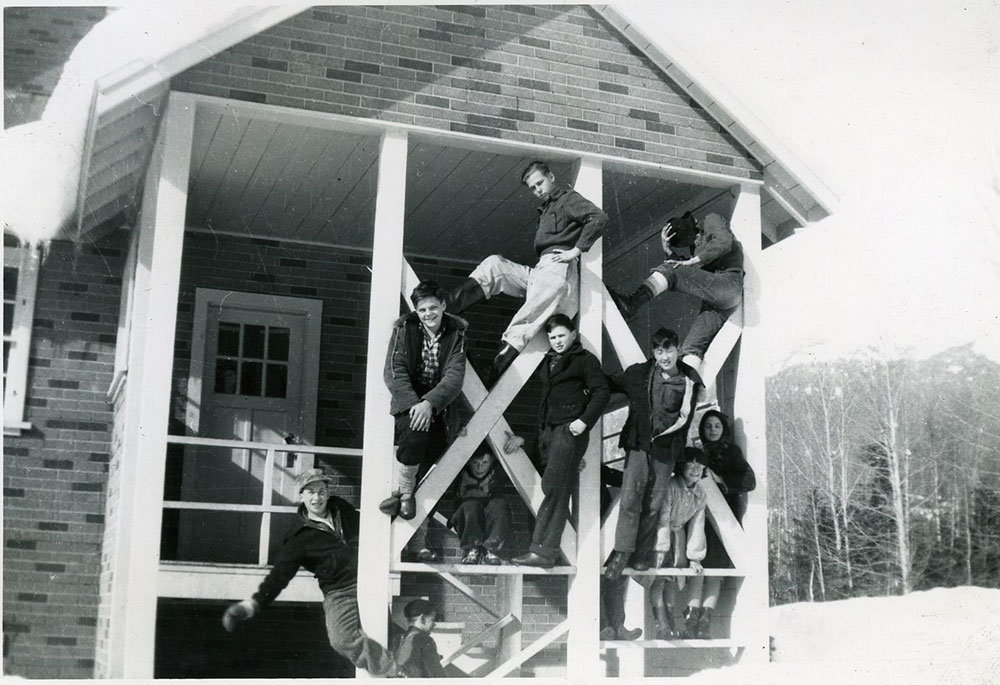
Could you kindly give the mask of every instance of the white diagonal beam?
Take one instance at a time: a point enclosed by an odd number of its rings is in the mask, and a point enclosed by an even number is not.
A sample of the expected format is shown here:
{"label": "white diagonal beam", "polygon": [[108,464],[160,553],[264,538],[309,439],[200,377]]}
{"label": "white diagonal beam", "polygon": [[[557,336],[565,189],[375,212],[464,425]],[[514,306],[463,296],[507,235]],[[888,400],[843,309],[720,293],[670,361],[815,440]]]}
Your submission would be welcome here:
{"label": "white diagonal beam", "polygon": [[568,620],[560,623],[554,627],[514,657],[487,674],[490,677],[503,677],[512,671],[567,632],[569,628]]}
{"label": "white diagonal beam", "polygon": [[454,652],[441,660],[442,666],[448,665],[458,658],[486,640],[502,632],[504,628],[518,620],[512,613],[508,613],[463,644]]}

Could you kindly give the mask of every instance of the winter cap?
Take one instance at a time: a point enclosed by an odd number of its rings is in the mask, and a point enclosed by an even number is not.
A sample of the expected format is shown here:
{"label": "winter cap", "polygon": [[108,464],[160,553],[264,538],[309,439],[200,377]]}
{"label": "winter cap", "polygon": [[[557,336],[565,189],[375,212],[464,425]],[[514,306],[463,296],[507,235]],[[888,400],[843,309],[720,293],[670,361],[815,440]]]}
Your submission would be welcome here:
{"label": "winter cap", "polygon": [[436,610],[433,604],[427,600],[419,598],[407,603],[404,609],[404,616],[408,619],[413,619],[425,615],[432,614],[436,614]]}
{"label": "winter cap", "polygon": [[310,483],[321,481],[330,484],[334,481],[330,476],[326,475],[322,469],[316,468],[304,471],[295,478],[296,492],[301,493]]}

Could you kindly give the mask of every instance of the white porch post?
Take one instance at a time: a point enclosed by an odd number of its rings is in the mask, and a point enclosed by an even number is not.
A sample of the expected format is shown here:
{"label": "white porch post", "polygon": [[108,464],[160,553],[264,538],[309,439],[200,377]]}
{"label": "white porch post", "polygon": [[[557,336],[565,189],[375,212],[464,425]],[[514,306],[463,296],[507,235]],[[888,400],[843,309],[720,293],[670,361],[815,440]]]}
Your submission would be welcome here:
{"label": "white porch post", "polygon": [[744,253],[744,318],[734,402],[734,420],[740,423],[745,438],[744,453],[757,476],[757,488],[749,494],[748,506],[743,522],[746,555],[747,575],[737,596],[733,612],[732,631],[734,639],[741,640],[746,646],[745,659],[751,662],[766,662],[769,657],[768,631],[766,622],[768,602],[767,475],[765,425],[764,349],[767,343],[761,332],[760,310],[759,305],[761,296],[758,266],[761,262],[761,206],[759,185],[746,184],[741,187],[735,205],[731,221],[731,229],[742,245]]}
{"label": "white porch post", "polygon": [[[407,154],[407,135],[405,131],[390,130],[381,138],[374,229],[366,376],[362,477],[360,542],[358,579],[363,579],[363,591],[359,591],[358,600],[362,625],[366,633],[385,646],[388,634],[388,607],[391,600],[390,563],[390,518],[379,511],[378,503],[390,494],[394,461],[394,422],[389,412],[391,396],[383,381],[384,356],[395,320],[398,316],[403,264],[403,240]],[[358,670],[358,677],[366,674]]]}
{"label": "white porch post", "polygon": [[167,104],[146,179],[139,226],[139,242],[134,288],[135,299],[124,404],[119,421],[123,422],[122,442],[119,448],[118,474],[112,474],[109,484],[109,514],[115,525],[113,556],[100,584],[110,583],[107,668],[109,678],[153,678],[158,569],[171,377],[177,306],[195,106],[188,97],[171,93]]}
{"label": "white porch post", "polygon": [[[590,432],[584,468],[580,475],[577,530],[578,538],[575,576],[570,577],[567,603],[569,624],[567,651],[567,676],[570,681],[583,682],[600,674],[602,667],[599,651],[599,626],[598,611],[600,592],[601,543],[599,490],[603,427],[603,417]],[[602,241],[598,240],[581,259],[580,284],[579,330],[583,345],[600,359],[602,355],[603,306],[602,265]],[[602,168],[600,160],[586,158],[580,161],[574,189],[597,205],[602,206]]]}

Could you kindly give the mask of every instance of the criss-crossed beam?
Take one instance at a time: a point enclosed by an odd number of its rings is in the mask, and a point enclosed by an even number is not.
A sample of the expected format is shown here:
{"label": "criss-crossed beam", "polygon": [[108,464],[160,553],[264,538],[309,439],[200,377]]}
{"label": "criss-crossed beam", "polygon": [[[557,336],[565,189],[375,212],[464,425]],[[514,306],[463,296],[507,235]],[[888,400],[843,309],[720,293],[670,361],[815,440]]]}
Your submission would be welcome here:
{"label": "criss-crossed beam", "polygon": [[[457,437],[423,480],[415,493],[416,514],[412,520],[395,519],[392,528],[392,553],[394,558],[399,555],[408,540],[461,471],[474,450],[487,437],[516,490],[536,516],[543,499],[540,476],[522,448],[508,455],[503,448],[508,436],[513,432],[503,417],[503,413],[540,363],[548,346],[544,334],[538,334],[529,343],[490,392],[486,389],[472,365],[467,361],[463,389],[463,393],[475,412],[467,425],[463,434]],[[575,561],[575,534],[568,521],[562,535],[561,550],[571,563]],[[401,289],[408,304],[410,300],[406,296],[419,282],[419,278],[405,259]]]}
{"label": "criss-crossed beam", "polygon": [[564,620],[536,640],[516,655],[485,675],[492,677],[501,677],[505,676],[560,637],[569,631],[569,620]]}
{"label": "criss-crossed beam", "polygon": [[513,613],[508,613],[490,625],[482,631],[463,644],[454,652],[441,660],[442,666],[448,665],[473,648],[487,640],[501,633],[505,627],[517,622],[517,619]]}

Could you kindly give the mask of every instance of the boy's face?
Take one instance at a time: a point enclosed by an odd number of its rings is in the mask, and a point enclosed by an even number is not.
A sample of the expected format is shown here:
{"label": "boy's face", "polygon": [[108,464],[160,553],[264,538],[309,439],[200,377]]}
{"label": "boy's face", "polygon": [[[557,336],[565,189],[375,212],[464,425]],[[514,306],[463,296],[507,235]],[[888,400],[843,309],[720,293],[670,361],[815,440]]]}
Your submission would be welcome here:
{"label": "boy's face", "polygon": [[423,614],[414,621],[413,625],[415,627],[423,632],[428,633],[432,632],[436,622],[436,615],[432,613],[430,614]]}
{"label": "boy's face", "polygon": [[426,297],[418,300],[415,310],[421,322],[424,326],[432,335],[437,333],[441,326],[443,321],[443,315],[446,307],[445,303],[435,297]]}
{"label": "boy's face", "polygon": [[538,198],[543,200],[546,199],[554,188],[555,177],[553,173],[545,174],[538,170],[534,170],[525,178],[524,183],[533,194]]}
{"label": "boy's face", "polygon": [[488,473],[493,461],[493,454],[487,451],[472,457],[469,462],[469,469],[472,475],[476,478],[482,478]]}
{"label": "boy's face", "polygon": [[317,516],[325,516],[327,512],[327,504],[329,497],[329,493],[327,484],[321,481],[308,484],[304,487],[300,494],[300,500],[305,506],[308,512]]}
{"label": "boy's face", "polygon": [[706,439],[710,442],[716,442],[721,439],[723,432],[723,425],[721,420],[719,417],[712,415],[705,420],[704,431]]}
{"label": "boy's face", "polygon": [[575,342],[576,332],[563,326],[556,326],[547,334],[550,346],[552,350],[559,354],[563,353]]}
{"label": "boy's face", "polygon": [[676,364],[678,357],[678,349],[676,345],[672,345],[669,347],[654,347],[653,354],[656,365],[661,371],[673,374],[678,370]]}
{"label": "boy's face", "polygon": [[705,468],[702,464],[696,461],[691,460],[685,462],[682,472],[682,477],[686,485],[690,486],[692,485],[703,477]]}

